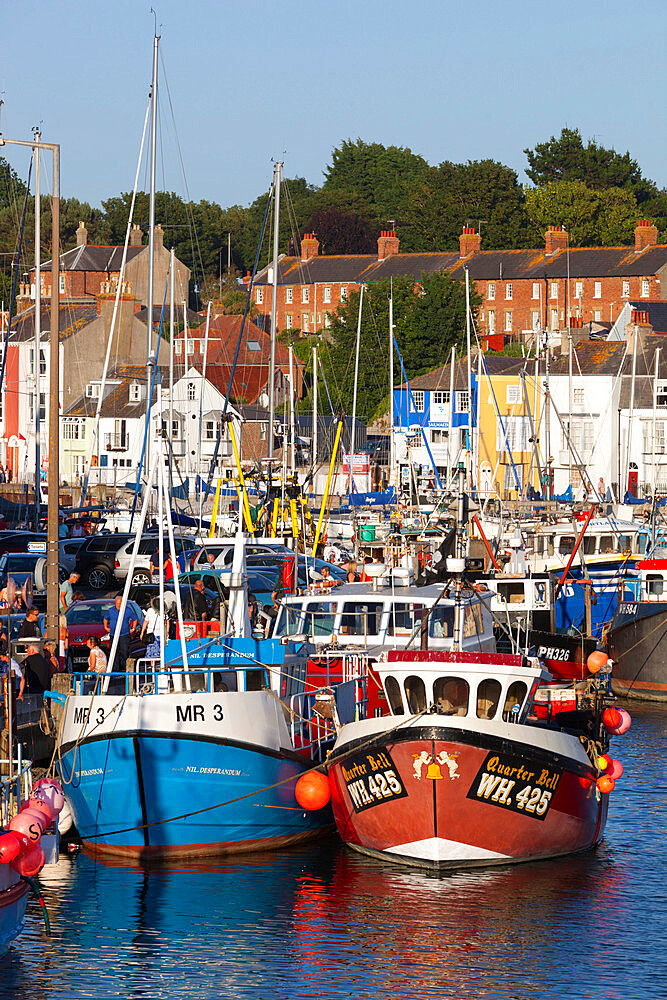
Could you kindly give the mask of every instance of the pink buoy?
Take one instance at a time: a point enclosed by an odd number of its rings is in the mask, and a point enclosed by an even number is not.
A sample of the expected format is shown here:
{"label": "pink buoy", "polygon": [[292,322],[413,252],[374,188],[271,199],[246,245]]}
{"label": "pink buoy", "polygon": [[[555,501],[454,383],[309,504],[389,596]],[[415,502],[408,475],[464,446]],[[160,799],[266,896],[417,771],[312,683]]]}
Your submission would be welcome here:
{"label": "pink buoy", "polygon": [[20,875],[28,877],[32,877],[38,874],[41,870],[45,863],[45,855],[43,850],[39,843],[34,843],[25,854],[19,857],[11,863],[11,867]]}
{"label": "pink buoy", "polygon": [[612,759],[609,767],[606,773],[613,779],[616,780],[622,776],[624,771],[623,765],[618,760]]}
{"label": "pink buoy", "polygon": [[58,815],[63,808],[65,799],[60,785],[54,780],[50,779],[42,779],[34,784],[31,797],[46,801],[51,807],[55,815]]}
{"label": "pink buoy", "polygon": [[49,826],[57,816],[52,807],[46,800],[39,799],[35,797],[31,797],[28,801],[28,806],[30,810],[44,816],[46,822],[46,826]]}
{"label": "pink buoy", "polygon": [[45,828],[43,816],[40,814],[34,813],[30,810],[24,810],[13,817],[9,824],[9,829],[22,834],[32,843],[38,842]]}
{"label": "pink buoy", "polygon": [[10,831],[0,833],[0,863],[8,864],[14,861],[20,855],[22,848],[22,844],[16,836]]}
{"label": "pink buoy", "polygon": [[629,712],[624,709],[619,709],[619,713],[621,717],[621,721],[618,726],[609,731],[614,735],[622,735],[630,729],[632,720]]}

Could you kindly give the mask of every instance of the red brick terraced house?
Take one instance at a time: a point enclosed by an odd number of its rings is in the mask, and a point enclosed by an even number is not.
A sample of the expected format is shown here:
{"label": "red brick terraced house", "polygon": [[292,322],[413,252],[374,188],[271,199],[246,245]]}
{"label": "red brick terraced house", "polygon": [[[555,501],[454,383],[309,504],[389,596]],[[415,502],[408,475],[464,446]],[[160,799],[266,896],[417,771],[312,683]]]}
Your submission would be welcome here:
{"label": "red brick terraced house", "polygon": [[[658,229],[648,220],[640,220],[635,229],[635,246],[569,248],[567,232],[558,226],[548,227],[543,248],[519,250],[481,250],[481,237],[472,227],[465,227],[459,239],[459,252],[400,254],[396,231],[383,231],[378,240],[378,254],[320,256],[316,234],[306,234],[301,241],[301,256],[283,256],[278,263],[277,329],[297,329],[309,334],[328,327],[340,302],[363,283],[442,272],[462,280],[466,267],[482,301],[478,316],[480,332],[488,345],[499,349],[507,339],[528,339],[536,329],[561,330],[568,326],[568,317],[585,322],[613,323],[628,301],[650,302],[667,298],[667,245],[657,245]],[[268,330],[272,298],[272,266],[258,273],[252,295],[261,322]]]}

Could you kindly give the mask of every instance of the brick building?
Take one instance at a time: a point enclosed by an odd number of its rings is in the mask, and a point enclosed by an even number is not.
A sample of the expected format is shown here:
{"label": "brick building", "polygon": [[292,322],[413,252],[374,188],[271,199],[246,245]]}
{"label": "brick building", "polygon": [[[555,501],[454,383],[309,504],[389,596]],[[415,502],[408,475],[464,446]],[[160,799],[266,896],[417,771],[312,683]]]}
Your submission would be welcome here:
{"label": "brick building", "polygon": [[[81,300],[93,299],[105,288],[118,283],[123,253],[123,246],[101,246],[88,244],[88,233],[82,221],[76,232],[77,245],[60,255],[60,298]],[[139,304],[146,304],[148,292],[148,246],[143,244],[143,233],[138,225],[134,225],[131,231],[127,255],[124,281],[130,285]],[[162,227],[157,224],[154,234],[154,277],[155,299],[161,303],[169,275],[170,253],[164,246]],[[188,300],[190,270],[176,258],[175,267],[174,293],[177,304]],[[34,273],[32,268],[29,282],[21,283],[17,303],[17,313],[28,307],[35,298]],[[51,292],[51,261],[45,261],[41,267],[41,298],[49,299]]]}
{"label": "brick building", "polygon": [[[567,327],[570,316],[588,322],[612,323],[628,301],[650,302],[667,298],[667,245],[657,245],[657,228],[647,220],[641,220],[635,229],[635,246],[568,248],[568,234],[559,226],[548,227],[543,249],[482,251],[480,234],[465,226],[459,240],[459,252],[401,254],[395,231],[383,231],[378,240],[378,254],[319,256],[319,243],[314,234],[306,234],[302,240],[300,257],[282,257],[279,263],[277,315],[278,329],[297,328],[308,334],[327,327],[340,302],[359,284],[405,276],[420,278],[422,274],[445,272],[456,278],[463,278],[467,267],[482,302],[478,316],[481,335],[495,338],[491,345],[501,348],[504,338],[519,339],[537,329],[559,330]],[[254,303],[265,326],[270,322],[272,291],[272,266],[259,272],[253,291]]]}

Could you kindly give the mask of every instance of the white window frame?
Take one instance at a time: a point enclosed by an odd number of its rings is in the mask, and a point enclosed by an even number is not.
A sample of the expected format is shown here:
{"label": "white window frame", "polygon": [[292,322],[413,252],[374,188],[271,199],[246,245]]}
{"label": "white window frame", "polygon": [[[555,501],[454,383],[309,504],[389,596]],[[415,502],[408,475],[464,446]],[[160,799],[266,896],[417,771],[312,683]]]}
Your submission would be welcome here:
{"label": "white window frame", "polygon": [[412,400],[414,407],[414,412],[424,413],[425,404],[425,392],[422,390],[412,390]]}
{"label": "white window frame", "polygon": [[293,323],[293,317],[291,313],[287,313],[289,314],[286,314],[286,329],[292,329]]}
{"label": "white window frame", "polygon": [[513,405],[521,402],[521,386],[517,384],[510,384],[506,386],[506,405]]}
{"label": "white window frame", "polygon": [[622,298],[630,298],[630,281],[625,279],[622,282]]}
{"label": "white window frame", "polygon": [[487,325],[488,333],[491,335],[495,334],[495,310],[489,309],[487,316]]}
{"label": "white window frame", "polygon": [[575,283],[575,294],[574,296],[577,301],[583,299],[583,281],[577,280]]}
{"label": "white window frame", "polygon": [[640,291],[641,297],[646,298],[650,297],[650,279],[646,278],[641,279]]}
{"label": "white window frame", "polygon": [[447,406],[450,402],[450,390],[434,390],[432,393],[432,403],[435,405],[443,405]]}
{"label": "white window frame", "polygon": [[341,285],[340,290],[340,299],[343,301],[347,299],[347,286],[343,285]]}
{"label": "white window frame", "polygon": [[585,401],[585,391],[583,387],[574,387],[573,390],[573,401],[574,405],[584,405]]}
{"label": "white window frame", "polygon": [[457,390],[455,394],[456,410],[457,413],[469,413],[469,394],[468,390]]}
{"label": "white window frame", "polygon": [[291,304],[293,301],[293,287],[287,287],[285,294],[285,302]]}
{"label": "white window frame", "polygon": [[495,300],[496,288],[496,284],[493,280],[487,284],[487,299],[491,300]]}
{"label": "white window frame", "polygon": [[129,402],[138,402],[142,399],[141,390],[142,386],[138,383],[131,383],[129,387],[129,391],[128,396]]}
{"label": "white window frame", "polygon": [[513,282],[507,282],[505,286],[505,300],[513,300]]}
{"label": "white window frame", "polygon": [[324,303],[331,303],[331,286],[325,286],[323,293],[323,299]]}
{"label": "white window frame", "polygon": [[532,282],[532,300],[540,300],[540,282]]}
{"label": "white window frame", "polygon": [[264,291],[262,287],[257,287],[255,291],[255,300],[257,305],[263,304],[264,298]]}
{"label": "white window frame", "polygon": [[196,398],[196,384],[193,382],[187,382],[187,401],[194,401]]}
{"label": "white window frame", "polygon": [[183,343],[183,339],[176,339],[174,342],[174,353],[178,355],[182,354]]}
{"label": "white window frame", "polygon": [[602,281],[594,281],[594,298],[598,299],[602,297]]}
{"label": "white window frame", "polygon": [[558,300],[558,282],[553,280],[550,284],[550,298]]}
{"label": "white window frame", "polygon": [[557,330],[559,326],[558,311],[558,307],[551,307],[551,330]]}
{"label": "white window frame", "polygon": [[513,332],[513,311],[509,310],[510,311],[505,311],[504,318],[505,316],[505,332]]}
{"label": "white window frame", "polygon": [[302,304],[308,304],[310,300],[310,290],[308,286],[302,286],[302,295],[301,300]]}

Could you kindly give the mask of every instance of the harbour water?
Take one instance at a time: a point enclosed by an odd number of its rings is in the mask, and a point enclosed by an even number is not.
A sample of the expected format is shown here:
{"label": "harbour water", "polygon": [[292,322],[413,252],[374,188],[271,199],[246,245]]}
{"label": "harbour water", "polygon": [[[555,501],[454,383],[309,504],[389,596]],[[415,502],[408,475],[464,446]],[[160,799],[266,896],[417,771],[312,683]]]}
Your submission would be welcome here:
{"label": "harbour water", "polygon": [[66,1000],[77,998],[231,998],[235,1000],[356,997],[419,998],[602,998],[630,1000],[667,997],[664,968],[667,915],[663,901],[667,872],[664,842],[667,817],[667,723],[663,708],[631,705],[632,730],[614,742],[613,751],[626,767],[612,798],[605,840],[595,852],[552,862],[440,875],[405,870],[354,855],[332,837],[302,849],[187,867],[144,870],[103,865],[81,855],[65,858],[42,874],[52,925],[52,938],[46,939],[38,905],[30,901],[27,929],[0,964],[0,997],[27,1000]]}

